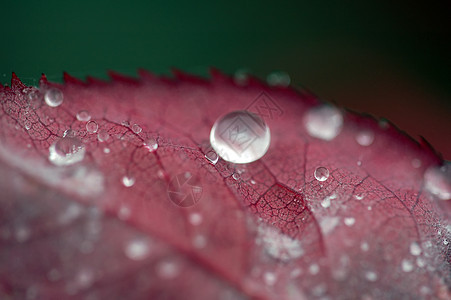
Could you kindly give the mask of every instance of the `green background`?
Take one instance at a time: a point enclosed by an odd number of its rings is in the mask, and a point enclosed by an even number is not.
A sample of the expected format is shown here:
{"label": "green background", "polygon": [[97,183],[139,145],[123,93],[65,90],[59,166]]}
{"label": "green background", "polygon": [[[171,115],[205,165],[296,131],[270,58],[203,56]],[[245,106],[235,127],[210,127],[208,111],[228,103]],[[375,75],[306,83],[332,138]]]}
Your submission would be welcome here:
{"label": "green background", "polygon": [[63,70],[83,79],[87,74],[105,79],[107,69],[133,75],[140,66],[158,73],[168,73],[171,67],[206,76],[210,65],[231,74],[241,68],[247,68],[263,80],[270,71],[283,70],[290,74],[293,84],[307,87],[323,98],[360,111],[367,111],[390,119],[413,135],[422,134],[449,158],[451,148],[442,140],[451,138],[450,108],[451,88],[451,59],[449,9],[439,2],[429,1],[420,4],[409,1],[366,0],[362,1],[289,1],[285,2],[265,1],[220,4],[209,1],[186,2],[160,1],[132,2],[116,1],[78,2],[58,1],[24,1],[3,3],[0,24],[1,31],[0,64],[1,83],[9,82],[12,70],[27,83],[35,85],[41,73],[45,73],[50,80],[61,81]]}

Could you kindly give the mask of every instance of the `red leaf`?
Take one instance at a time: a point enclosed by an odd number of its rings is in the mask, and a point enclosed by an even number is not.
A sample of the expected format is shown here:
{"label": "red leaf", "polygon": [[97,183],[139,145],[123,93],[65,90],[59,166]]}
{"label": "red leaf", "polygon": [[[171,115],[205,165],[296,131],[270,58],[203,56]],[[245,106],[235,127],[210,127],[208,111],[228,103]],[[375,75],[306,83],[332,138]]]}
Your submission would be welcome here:
{"label": "red leaf", "polygon": [[[450,298],[450,203],[439,199],[449,197],[449,171],[437,168],[443,162],[425,142],[418,144],[388,123],[324,106],[310,93],[283,87],[270,87],[252,78],[237,83],[214,69],[209,81],[176,71],[175,78],[161,78],[141,70],[139,80],[112,73],[110,83],[91,78],[84,82],[65,74],[65,84],[49,83],[43,75],[39,89],[24,86],[14,73],[10,87],[0,87],[0,189],[0,294],[2,298],[25,299],[235,299],[248,298],[275,299],[373,299]],[[266,156],[252,163],[241,165],[215,159],[208,140],[212,125],[222,114],[245,109],[259,113],[271,129],[271,144]],[[58,149],[81,151],[69,162],[52,158]],[[63,104],[47,105],[43,98],[49,90],[57,101],[62,91]],[[191,192],[188,198],[176,191],[180,187]],[[54,145],[65,135],[67,144]],[[316,124],[318,113],[325,117]]]}

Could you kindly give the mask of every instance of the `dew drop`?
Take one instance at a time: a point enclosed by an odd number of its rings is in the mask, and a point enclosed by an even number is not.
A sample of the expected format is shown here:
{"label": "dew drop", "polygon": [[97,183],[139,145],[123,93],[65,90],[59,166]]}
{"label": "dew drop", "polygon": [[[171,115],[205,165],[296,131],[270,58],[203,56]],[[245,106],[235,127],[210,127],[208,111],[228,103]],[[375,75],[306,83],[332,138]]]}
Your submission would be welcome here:
{"label": "dew drop", "polygon": [[272,272],[265,272],[263,277],[264,281],[266,284],[271,286],[275,284],[277,280],[277,279],[276,275]]}
{"label": "dew drop", "polygon": [[344,222],[346,226],[350,226],[349,227],[354,225],[355,223],[355,218],[350,217],[348,218],[344,218]]}
{"label": "dew drop", "polygon": [[64,137],[72,137],[72,138],[76,136],[76,132],[70,129],[68,129],[64,131],[63,136]]}
{"label": "dew drop", "polygon": [[420,255],[421,253],[421,249],[418,243],[414,242],[412,242],[409,247],[411,255],[416,256]]}
{"label": "dew drop", "polygon": [[132,187],[135,183],[135,179],[132,177],[127,176],[123,176],[122,178],[122,182],[125,187]]}
{"label": "dew drop", "polygon": [[24,123],[24,127],[27,131],[31,129],[32,125],[32,124],[29,120],[25,120]]}
{"label": "dew drop", "polygon": [[142,132],[142,128],[137,124],[134,124],[132,127],[132,131],[136,134],[138,134]]}
{"label": "dew drop", "polygon": [[176,278],[179,274],[180,270],[179,266],[175,263],[171,261],[162,261],[157,265],[156,270],[159,277],[165,279],[172,279]]}
{"label": "dew drop", "polygon": [[98,127],[99,127],[97,123],[94,121],[90,121],[86,124],[86,128],[87,132],[93,134],[91,133],[96,133],[98,131]]}
{"label": "dew drop", "polygon": [[128,121],[122,121],[121,124],[126,127],[130,127],[130,122]]}
{"label": "dew drop", "polygon": [[249,163],[257,160],[264,156],[270,145],[270,132],[269,128],[266,124],[259,116],[247,111],[235,111],[219,118],[213,125],[210,135],[210,141],[211,145],[218,155],[226,161],[240,164]]}
{"label": "dew drop", "polygon": [[266,80],[269,85],[273,86],[286,87],[290,85],[291,79],[289,75],[285,72],[279,71],[277,72],[273,72],[268,75]]}
{"label": "dew drop", "polygon": [[341,112],[335,107],[328,105],[322,105],[324,106],[315,107],[311,109],[304,117],[304,124],[307,131],[310,136],[324,140],[329,141],[334,139],[341,131],[343,124],[343,117]]}
{"label": "dew drop", "polygon": [[247,84],[249,80],[249,70],[248,70],[244,68],[237,70],[234,74],[234,82],[238,85],[242,86]]}
{"label": "dew drop", "polygon": [[327,208],[330,207],[331,203],[331,200],[335,199],[338,197],[335,195],[331,195],[326,197],[322,200],[321,205],[323,208]]}
{"label": "dew drop", "polygon": [[315,264],[311,264],[309,267],[309,270],[310,274],[315,275],[319,273],[320,268],[318,264],[314,263]]}
{"label": "dew drop", "polygon": [[329,177],[329,170],[327,168],[323,167],[319,167],[314,171],[314,175],[315,179],[321,182],[326,181]]}
{"label": "dew drop", "polygon": [[405,259],[403,259],[401,264],[402,268],[403,271],[406,272],[410,272],[412,271],[414,267],[413,263],[409,260]]}
{"label": "dew drop", "polygon": [[110,136],[108,132],[106,130],[102,129],[98,131],[97,137],[100,142],[104,142],[108,140]]}
{"label": "dew drop", "polygon": [[356,140],[359,145],[364,146],[369,146],[373,143],[374,139],[374,133],[371,131],[362,131],[356,135]]}
{"label": "dew drop", "polygon": [[369,244],[366,242],[362,242],[360,246],[360,247],[362,251],[367,252],[369,249]]}
{"label": "dew drop", "polygon": [[80,110],[82,111],[79,111],[76,115],[77,120],[83,122],[88,122],[91,118],[91,117],[88,111],[84,110]]}
{"label": "dew drop", "polygon": [[354,198],[357,200],[362,200],[364,198],[364,194],[363,193],[359,193],[359,194],[354,195]]}
{"label": "dew drop", "polygon": [[150,252],[150,246],[149,242],[145,239],[136,239],[131,241],[126,245],[125,250],[125,254],[129,259],[137,261],[146,259],[149,256]]}
{"label": "dew drop", "polygon": [[194,247],[200,249],[205,247],[207,243],[207,239],[202,235],[196,235],[193,240],[193,243]]}
{"label": "dew drop", "polygon": [[109,148],[105,147],[103,150],[103,151],[105,154],[109,154],[111,150]]}
{"label": "dew drop", "polygon": [[252,179],[251,178],[250,183],[253,185],[257,184],[256,183],[256,181]]}
{"label": "dew drop", "polygon": [[413,159],[412,159],[411,163],[414,168],[420,168],[422,164],[421,160],[419,159],[415,159],[417,158]]}
{"label": "dew drop", "polygon": [[210,151],[205,154],[205,156],[211,164],[216,165],[217,161],[218,163],[219,157],[215,151],[212,150]]}
{"label": "dew drop", "polygon": [[365,274],[365,278],[369,281],[374,282],[378,279],[378,277],[377,273],[376,273],[372,271],[367,271]]}
{"label": "dew drop", "polygon": [[131,213],[130,208],[126,206],[122,206],[119,208],[118,215],[119,219],[123,220],[127,220],[130,217]]}
{"label": "dew drop", "polygon": [[199,213],[191,213],[189,216],[189,221],[193,226],[197,226],[201,224],[203,219],[201,214]]}
{"label": "dew drop", "polygon": [[442,200],[451,200],[451,163],[447,163],[440,167],[431,167],[427,169],[424,175],[424,181],[425,189],[430,193],[438,198]]}
{"label": "dew drop", "polygon": [[81,141],[76,138],[72,137],[63,137],[52,144],[49,148],[49,161],[58,166],[62,166],[74,164],[79,162],[83,160],[85,155],[85,148]]}
{"label": "dew drop", "polygon": [[159,145],[155,139],[151,138],[152,139],[149,139],[143,144],[146,149],[150,152],[153,152],[157,150]]}
{"label": "dew drop", "polygon": [[45,94],[44,98],[47,105],[51,107],[57,107],[63,103],[63,98],[64,98],[63,94],[60,90],[55,88],[51,88],[45,92]]}

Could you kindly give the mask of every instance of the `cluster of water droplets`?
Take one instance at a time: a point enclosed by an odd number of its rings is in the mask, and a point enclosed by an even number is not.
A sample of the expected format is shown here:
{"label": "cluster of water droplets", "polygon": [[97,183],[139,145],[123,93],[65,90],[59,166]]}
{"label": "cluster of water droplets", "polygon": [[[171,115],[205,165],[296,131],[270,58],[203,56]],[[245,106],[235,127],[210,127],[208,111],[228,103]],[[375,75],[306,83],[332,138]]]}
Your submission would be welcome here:
{"label": "cluster of water droplets", "polygon": [[425,171],[424,176],[424,184],[425,188],[428,192],[436,197],[441,200],[451,200],[451,163],[447,162],[442,166],[434,166],[430,167]]}

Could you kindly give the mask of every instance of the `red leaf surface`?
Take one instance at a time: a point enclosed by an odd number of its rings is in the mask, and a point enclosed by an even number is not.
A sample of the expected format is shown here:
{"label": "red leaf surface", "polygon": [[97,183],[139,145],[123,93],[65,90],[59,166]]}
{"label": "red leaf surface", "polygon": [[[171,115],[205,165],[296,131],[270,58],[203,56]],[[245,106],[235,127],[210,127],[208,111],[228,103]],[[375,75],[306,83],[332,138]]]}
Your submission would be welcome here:
{"label": "red leaf surface", "polygon": [[[137,80],[112,73],[110,83],[90,78],[85,83],[65,74],[65,84],[50,83],[43,75],[39,89],[25,86],[13,73],[11,87],[0,87],[0,299],[383,299],[449,299],[451,283],[450,255],[450,203],[427,191],[424,174],[444,163],[425,142],[417,143],[390,124],[342,110],[343,126],[337,136],[326,140],[311,135],[306,128],[306,114],[322,104],[312,94],[286,87],[270,87],[252,78],[238,83],[214,70],[209,81],[175,71],[174,78],[157,77],[143,71]],[[245,109],[253,110],[264,118],[271,131],[271,142],[267,155],[250,164],[233,164],[220,159],[211,163],[209,137],[213,123],[225,113]],[[66,166],[58,166],[49,161],[49,148],[65,134],[82,142],[86,151],[82,161]],[[185,174],[199,188],[185,208],[170,201],[171,188],[182,181]],[[45,104],[44,94],[53,87],[64,94],[64,102],[55,108]],[[315,180],[315,172],[320,166],[330,171],[325,181]],[[357,142],[364,132],[373,134],[374,139]]]}

